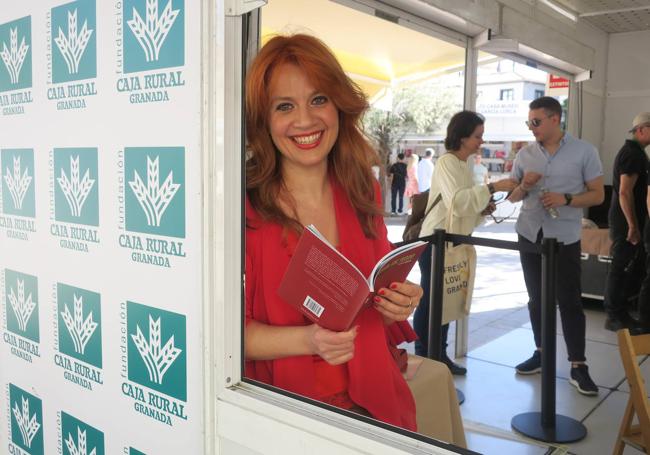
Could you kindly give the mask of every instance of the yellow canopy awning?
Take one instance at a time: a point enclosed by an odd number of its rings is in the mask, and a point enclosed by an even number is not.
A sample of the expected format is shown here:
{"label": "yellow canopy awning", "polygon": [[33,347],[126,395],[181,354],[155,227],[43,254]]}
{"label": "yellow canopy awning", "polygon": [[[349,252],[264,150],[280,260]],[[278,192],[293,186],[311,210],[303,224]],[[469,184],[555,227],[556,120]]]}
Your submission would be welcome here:
{"label": "yellow canopy awning", "polygon": [[364,91],[370,99],[378,94],[382,88],[395,87],[429,78],[452,69],[462,69],[465,59],[465,48],[380,18],[325,0],[271,0],[262,10],[262,43],[266,42],[273,34],[298,33],[307,33],[322,39],[334,52],[346,72]]}

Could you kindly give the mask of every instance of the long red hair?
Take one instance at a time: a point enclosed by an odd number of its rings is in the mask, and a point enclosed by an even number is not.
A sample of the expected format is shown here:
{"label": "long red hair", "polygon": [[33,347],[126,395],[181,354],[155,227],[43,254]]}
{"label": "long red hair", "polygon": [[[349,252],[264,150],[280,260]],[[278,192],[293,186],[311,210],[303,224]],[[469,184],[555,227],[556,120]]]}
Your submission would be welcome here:
{"label": "long red hair", "polygon": [[356,212],[366,236],[374,239],[375,233],[373,217],[381,213],[380,208],[376,205],[371,167],[375,153],[360,128],[361,117],[368,107],[366,97],[358,86],[348,78],[332,52],[321,40],[308,35],[296,34],[289,36],[275,36],[264,45],[250,66],[246,79],[245,112],[248,158],[246,162],[246,189],[250,203],[262,219],[275,222],[298,233],[302,232],[302,227],[296,218],[284,213],[278,203],[280,199],[292,203],[283,192],[284,188],[280,162],[280,155],[271,138],[269,125],[270,103],[269,87],[274,71],[283,64],[293,64],[300,68],[317,90],[326,94],[335,105],[339,113],[339,135],[328,157],[328,170],[342,187]]}

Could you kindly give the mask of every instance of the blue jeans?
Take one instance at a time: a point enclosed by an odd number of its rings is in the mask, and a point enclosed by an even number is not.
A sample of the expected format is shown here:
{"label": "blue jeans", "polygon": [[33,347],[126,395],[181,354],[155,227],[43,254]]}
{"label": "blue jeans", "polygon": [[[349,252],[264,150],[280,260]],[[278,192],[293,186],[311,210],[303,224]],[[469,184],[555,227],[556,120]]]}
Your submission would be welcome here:
{"label": "blue jeans", "polygon": [[[582,305],[581,294],[581,278],[580,241],[574,243],[560,246],[557,256],[556,289],[556,298],[560,313],[564,336],[568,354],[568,360],[572,362],[585,362],[585,350],[586,320]],[[541,347],[541,328],[542,313],[541,290],[541,273],[542,267],[540,254],[520,252],[520,258],[529,299],[528,304],[529,313],[536,347]],[[519,234],[519,243],[533,243]],[[541,243],[542,231],[541,230],[535,243]]]}
{"label": "blue jeans", "polygon": [[[429,311],[431,271],[432,245],[429,244],[418,260],[421,273],[420,285],[423,290],[423,296],[421,302],[417,307],[413,319],[414,329],[419,338],[415,343],[415,353],[420,356],[427,357],[428,352],[429,316]],[[449,328],[449,324],[445,324],[441,326],[441,351],[443,358],[446,354],[447,342]]]}
{"label": "blue jeans", "polygon": [[398,199],[399,207],[398,211],[403,212],[403,197],[405,190],[405,182],[394,182],[391,186],[391,211],[394,212],[396,211],[396,202]]}

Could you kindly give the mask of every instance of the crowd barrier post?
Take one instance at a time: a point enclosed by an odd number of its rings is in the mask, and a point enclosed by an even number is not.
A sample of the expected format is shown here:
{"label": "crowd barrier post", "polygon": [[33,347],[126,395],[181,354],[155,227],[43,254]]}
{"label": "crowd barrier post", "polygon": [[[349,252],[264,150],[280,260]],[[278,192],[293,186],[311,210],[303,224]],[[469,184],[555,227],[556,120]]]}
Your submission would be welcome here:
{"label": "crowd barrier post", "polygon": [[529,437],[546,442],[566,443],[578,441],[584,438],[587,433],[586,427],[580,422],[569,417],[556,414],[556,279],[558,244],[555,238],[543,238],[542,243],[542,271],[541,282],[542,314],[542,333],[541,412],[529,412],[516,415],[511,421],[511,426],[517,431]]}
{"label": "crowd barrier post", "polygon": [[436,229],[432,237],[431,244],[433,248],[431,258],[431,275],[429,299],[429,317],[428,326],[429,330],[428,343],[428,357],[434,360],[440,361],[442,357],[442,336],[441,332],[442,320],[442,311],[444,275],[445,243],[445,230],[441,229]]}
{"label": "crowd barrier post", "polygon": [[[431,269],[428,328],[428,347],[427,349],[428,357],[434,360],[441,361],[442,357],[442,323],[443,301],[445,248],[446,233],[444,229],[436,229],[430,241],[433,248],[431,258]],[[459,404],[463,404],[465,400],[465,396],[463,392],[456,388],[457,397]]]}

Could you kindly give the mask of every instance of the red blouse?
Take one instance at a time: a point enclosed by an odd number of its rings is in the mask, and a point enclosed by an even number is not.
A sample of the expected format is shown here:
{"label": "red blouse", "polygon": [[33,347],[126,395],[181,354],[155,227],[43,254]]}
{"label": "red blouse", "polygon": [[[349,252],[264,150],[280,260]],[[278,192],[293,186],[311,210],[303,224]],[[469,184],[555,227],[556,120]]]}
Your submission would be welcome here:
{"label": "red blouse", "polygon": [[[341,375],[341,370],[335,369],[316,380],[316,371],[323,371],[322,363],[314,360],[314,356],[297,356],[267,361],[246,361],[246,376],[313,399],[327,401],[325,396],[347,382],[348,397],[380,421],[416,431],[415,404],[409,388],[393,360],[388,348],[389,341],[393,344],[414,339],[414,333],[407,323],[396,323],[387,328],[380,313],[372,307],[361,312],[355,323],[359,328],[355,343],[355,355],[345,366],[347,374]],[[278,288],[297,242],[297,236],[291,232],[283,242],[282,226],[261,219],[246,200],[246,319],[278,326],[298,326],[312,324],[277,295]],[[339,240],[339,251],[368,276],[376,261],[391,249],[382,217],[375,217],[377,239],[366,239],[359,221],[343,189],[333,182],[334,201]],[[347,404],[344,399],[340,404],[332,403],[346,408]],[[327,376],[340,382],[332,384]]]}

